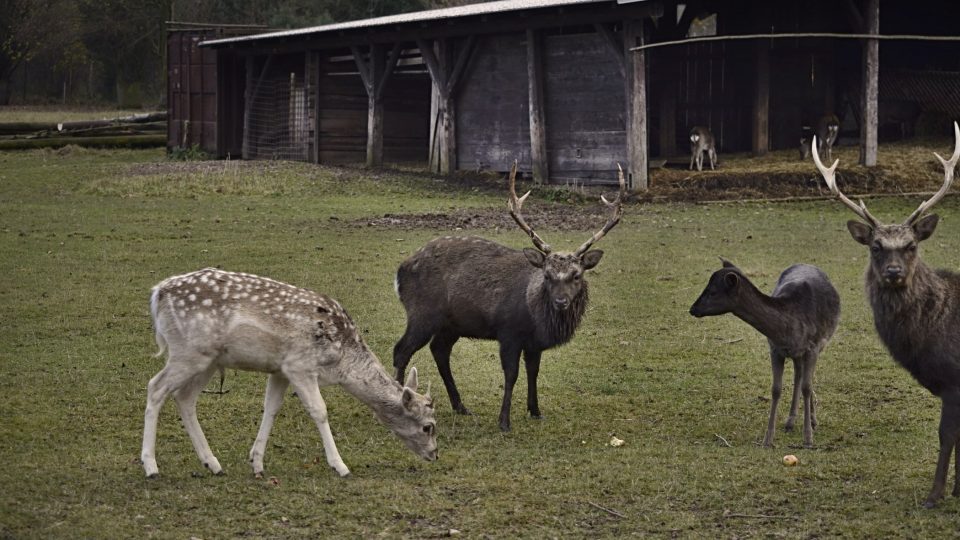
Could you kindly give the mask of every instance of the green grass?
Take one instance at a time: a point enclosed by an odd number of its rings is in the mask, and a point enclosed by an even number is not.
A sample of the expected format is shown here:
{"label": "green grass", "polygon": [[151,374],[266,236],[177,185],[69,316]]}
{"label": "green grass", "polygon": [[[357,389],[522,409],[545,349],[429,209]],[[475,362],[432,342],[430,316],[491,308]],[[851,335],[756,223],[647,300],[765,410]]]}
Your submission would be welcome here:
{"label": "green grass", "polygon": [[114,108],[93,106],[86,108],[75,108],[71,110],[65,110],[59,104],[50,106],[0,106],[0,122],[35,122],[39,123],[46,122],[54,123],[68,121],[74,121],[110,119],[144,113],[144,110],[123,110]]}
{"label": "green grass", "polygon": [[[288,396],[267,450],[266,467],[277,483],[253,479],[246,458],[259,421],[265,378],[255,373],[228,372],[226,396],[202,395],[198,416],[227,475],[211,478],[199,465],[171,402],[161,414],[157,451],[161,478],[145,480],[139,456],[146,382],[163,366],[155,351],[147,304],[149,287],[169,275],[213,265],[265,275],[330,294],[346,306],[385,365],[405,323],[391,286],[398,263],[429,238],[452,231],[384,229],[351,225],[351,220],[388,213],[446,212],[455,207],[503,208],[503,193],[448,185],[413,173],[387,174],[295,164],[173,166],[157,151],[97,151],[0,153],[0,457],[0,537],[439,537],[456,528],[465,537],[608,537],[628,535],[699,537],[941,537],[956,534],[960,500],[949,497],[934,511],[918,507],[932,484],[939,403],[893,364],[875,336],[861,289],[865,250],[850,239],[843,224],[852,215],[835,201],[795,204],[629,205],[622,223],[598,245],[607,253],[590,278],[592,304],[573,343],[545,353],[540,386],[544,421],[525,418],[523,384],[514,399],[513,432],[504,435],[496,428],[502,377],[493,342],[463,341],[454,351],[453,369],[471,417],[454,416],[427,350],[413,358],[437,398],[441,460],[421,462],[374,420],[369,410],[337,388],[324,390],[338,447],[353,476],[340,480],[323,463],[319,435],[296,399]],[[815,450],[798,449],[801,434],[778,431],[775,450],[759,448],[767,413],[770,377],[765,339],[733,316],[694,320],[686,311],[718,264],[717,255],[733,259],[768,291],[783,268],[799,260],[819,265],[831,276],[844,302],[841,326],[818,366],[819,421]],[[924,258],[933,265],[958,270],[958,199],[940,203],[941,226],[924,247]],[[882,219],[904,219],[918,200],[871,200],[870,210]],[[553,246],[573,248],[590,233],[540,231]],[[518,229],[479,232],[517,248],[529,242]],[[801,466],[787,469],[779,462],[786,453],[799,455]],[[607,445],[614,434],[627,442],[619,449]]]}

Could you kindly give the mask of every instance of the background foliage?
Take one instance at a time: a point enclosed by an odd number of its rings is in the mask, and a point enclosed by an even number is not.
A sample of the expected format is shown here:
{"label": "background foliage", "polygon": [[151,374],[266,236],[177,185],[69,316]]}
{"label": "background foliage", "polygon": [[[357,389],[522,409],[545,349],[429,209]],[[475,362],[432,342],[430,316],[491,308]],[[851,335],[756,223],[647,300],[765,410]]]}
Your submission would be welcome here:
{"label": "background foliage", "polygon": [[0,0],[0,105],[49,102],[86,103],[114,102],[121,106],[157,107],[164,100],[165,24],[169,21],[266,25],[277,29],[309,26],[475,2],[468,0],[74,0]]}

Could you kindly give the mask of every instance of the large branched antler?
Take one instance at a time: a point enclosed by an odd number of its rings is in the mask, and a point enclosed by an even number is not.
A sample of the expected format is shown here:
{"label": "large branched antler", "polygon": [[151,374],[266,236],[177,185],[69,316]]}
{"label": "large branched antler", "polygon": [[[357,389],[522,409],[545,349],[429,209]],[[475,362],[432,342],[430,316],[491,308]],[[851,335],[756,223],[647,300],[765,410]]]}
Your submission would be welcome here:
{"label": "large branched antler", "polygon": [[617,225],[622,215],[622,202],[626,194],[626,185],[623,171],[618,162],[619,178],[619,190],[616,198],[613,202],[607,201],[605,197],[601,194],[601,200],[606,206],[612,210],[611,216],[602,229],[595,234],[578,248],[574,253],[575,256],[580,257],[590,248],[592,244],[599,240],[616,225]]}
{"label": "large branched antler", "polygon": [[921,204],[907,219],[903,224],[908,226],[912,225],[928,210],[943,198],[950,188],[954,177],[954,170],[960,157],[960,126],[954,121],[955,141],[955,150],[949,162],[935,152],[934,153],[944,168],[944,181],[940,189],[929,199]]}
{"label": "large branched antler", "polygon": [[524,201],[529,196],[530,190],[522,197],[518,198],[515,190],[515,178],[517,170],[517,161],[515,160],[512,166],[509,178],[509,186],[510,198],[508,202],[510,214],[521,229],[529,235],[537,249],[546,254],[551,253],[551,247],[545,242],[540,237],[525,221],[520,212]]}
{"label": "large branched antler", "polygon": [[835,174],[836,169],[839,163],[839,159],[835,160],[833,164],[830,168],[826,168],[821,161],[818,151],[818,144],[817,137],[813,136],[811,147],[815,164],[823,177],[830,191],[835,195],[856,214],[874,228],[878,227],[880,224],[878,220],[870,214],[862,200],[859,200],[859,205],[855,203],[844,195],[838,188],[836,183]]}

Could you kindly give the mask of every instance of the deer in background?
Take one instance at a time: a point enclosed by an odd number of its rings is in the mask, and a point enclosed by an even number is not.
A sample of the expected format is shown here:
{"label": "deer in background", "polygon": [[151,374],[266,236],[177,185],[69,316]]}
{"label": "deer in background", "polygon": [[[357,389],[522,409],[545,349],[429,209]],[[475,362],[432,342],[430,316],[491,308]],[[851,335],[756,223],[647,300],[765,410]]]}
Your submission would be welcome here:
{"label": "deer in background", "polygon": [[319,387],[338,384],[373,410],[376,417],[400,438],[410,450],[430,462],[438,458],[432,398],[417,393],[418,375],[413,369],[402,387],[386,373],[375,354],[368,348],[350,317],[335,299],[307,290],[259,276],[210,268],[165,279],[152,289],[150,304],[159,354],[167,353],[167,364],[149,381],[141,458],[147,477],[157,477],[158,469],[154,452],[159,413],[167,397],[173,393],[186,431],[202,464],[216,475],[223,470],[211,451],[196,417],[196,399],[213,374],[227,368],[268,373],[262,423],[249,456],[256,477],[261,477],[267,440],[287,387],[291,384],[320,431],[327,462],[341,477],[350,474],[336,448]]}
{"label": "deer in background", "polygon": [[[838,138],[840,124],[839,120],[834,114],[828,114],[819,118],[813,136],[814,140],[818,141],[818,151],[826,156],[827,160],[832,159],[832,148]],[[800,150],[803,161],[809,157],[810,144],[805,131],[800,139]]]}
{"label": "deer in background", "polygon": [[789,415],[785,427],[787,431],[792,431],[797,416],[799,396],[802,391],[804,408],[803,435],[804,447],[813,446],[813,429],[817,426],[813,380],[817,359],[837,328],[840,314],[840,300],[837,292],[824,272],[814,266],[803,264],[793,265],[782,272],[771,295],[767,296],[756,288],[741,270],[728,261],[722,259],[723,267],[712,275],[706,287],[690,309],[691,316],[700,317],[732,313],[767,337],[773,374],[771,407],[763,444],[766,448],[773,446],[777,409],[782,391],[782,379],[786,357],[792,358],[794,366],[794,383]]}
{"label": "deer in background", "polygon": [[960,157],[960,127],[955,122],[955,150],[949,162],[936,154],[944,169],[943,185],[932,197],[925,201],[901,224],[883,224],[870,214],[863,202],[854,203],[837,188],[835,174],[839,159],[829,169],[824,166],[818,153],[817,140],[811,146],[816,165],[832,193],[861,219],[847,221],[847,227],[853,239],[869,248],[869,260],[865,274],[866,295],[872,310],[877,333],[894,360],[908,371],[922,386],[941,399],[941,414],[939,428],[939,452],[933,486],[923,505],[930,508],[943,496],[951,455],[956,448],[957,465],[953,496],[960,495],[960,351],[960,274],[944,270],[933,270],[920,259],[918,245],[933,234],[939,219],[936,214],[925,215],[949,190],[954,177],[954,170]]}
{"label": "deer in background", "polygon": [[715,140],[713,135],[709,129],[705,127],[697,126],[690,131],[691,151],[691,160],[689,170],[692,170],[695,164],[698,171],[702,171],[703,155],[704,151],[708,154],[711,170],[715,170],[716,157]]}
{"label": "deer in background", "polygon": [[479,237],[441,237],[429,242],[401,264],[397,272],[395,286],[407,316],[406,331],[393,349],[397,381],[401,380],[412,355],[428,343],[454,410],[461,414],[470,414],[462,401],[450,369],[450,356],[453,346],[462,337],[499,341],[501,366],[504,373],[504,389],[499,421],[500,430],[509,431],[512,394],[518,375],[520,354],[523,353],[528,385],[527,408],[533,418],[541,418],[537,392],[537,383],[542,351],[564,344],[572,338],[580,323],[588,302],[588,286],[583,274],[600,263],[603,251],[589,249],[619,222],[626,188],[622,169],[619,174],[619,192],[613,203],[600,196],[612,212],[604,227],[573,252],[555,252],[526,222],[521,213],[521,207],[529,192],[518,199],[515,189],[516,162],[509,176],[509,212],[520,228],[529,235],[536,248],[524,248],[521,252]]}

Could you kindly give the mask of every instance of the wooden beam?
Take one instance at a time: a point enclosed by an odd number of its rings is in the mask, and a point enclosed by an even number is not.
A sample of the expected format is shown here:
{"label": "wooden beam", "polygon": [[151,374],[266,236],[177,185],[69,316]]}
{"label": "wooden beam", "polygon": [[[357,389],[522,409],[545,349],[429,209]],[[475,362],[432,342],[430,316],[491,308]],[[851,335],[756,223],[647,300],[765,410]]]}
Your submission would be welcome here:
{"label": "wooden beam", "polygon": [[455,95],[460,79],[464,72],[473,52],[476,41],[476,35],[471,35],[467,37],[463,46],[457,53],[457,58],[452,70],[448,73],[448,78],[446,82],[447,88],[447,92],[451,95]]}
{"label": "wooden beam", "polygon": [[[352,54],[368,96],[372,95],[374,91],[372,83],[372,76],[370,72],[370,65],[364,58],[364,56],[357,45],[351,45],[350,48]],[[371,48],[371,56],[372,54],[372,46]]]}
{"label": "wooden beam", "polygon": [[392,49],[383,72],[383,74],[379,81],[375,90],[375,95],[378,100],[382,98],[383,91],[387,83],[391,77],[398,63],[402,49],[401,43],[395,43]]}
{"label": "wooden beam", "polygon": [[528,102],[532,168],[534,183],[539,184],[547,183],[549,178],[544,114],[542,49],[537,31],[532,30],[526,30],[527,54]]}
{"label": "wooden beam", "polygon": [[447,99],[447,79],[435,52],[433,42],[418,38],[417,42],[423,60],[428,69],[428,71],[434,84],[440,93],[442,99]]}
{"label": "wooden beam", "polygon": [[627,105],[627,124],[626,128],[628,169],[628,189],[644,191],[648,190],[648,153],[646,103],[646,55],[644,51],[630,52],[631,48],[644,43],[644,20],[629,20],[624,22],[624,53],[627,60],[627,77],[625,78]]}
{"label": "wooden beam", "polygon": [[616,61],[622,76],[626,77],[626,64],[625,53],[622,47],[621,41],[616,38],[612,29],[605,24],[601,23],[595,23],[594,27],[603,40],[608,49],[613,53],[613,56]]}
{"label": "wooden beam", "polygon": [[611,23],[630,18],[638,19],[663,16],[663,6],[658,2],[636,2],[629,4],[612,4],[605,6],[595,3],[587,3],[583,6],[571,5],[553,9],[538,8],[527,11],[485,15],[481,17],[466,17],[450,21],[399,25],[388,28],[362,28],[340,32],[330,32],[321,37],[309,38],[295,35],[258,42],[241,42],[215,47],[249,51],[268,50],[274,53],[301,51],[312,49],[336,48],[373,43],[389,44],[400,42],[487,35],[523,32],[527,29],[543,29],[582,25],[591,25],[598,22]]}
{"label": "wooden beam", "polygon": [[[877,143],[878,129],[878,88],[879,66],[879,41],[875,39],[867,39],[863,45],[863,88],[861,93],[863,97],[860,145],[860,164],[870,167],[877,166],[878,147]],[[868,0],[864,13],[865,17],[866,33],[873,34],[879,34],[879,0]]]}
{"label": "wooden beam", "polygon": [[764,155],[769,151],[769,109],[770,87],[770,65],[769,42],[762,40],[756,43],[756,53],[755,70],[756,74],[752,121],[752,153],[757,156]]}

